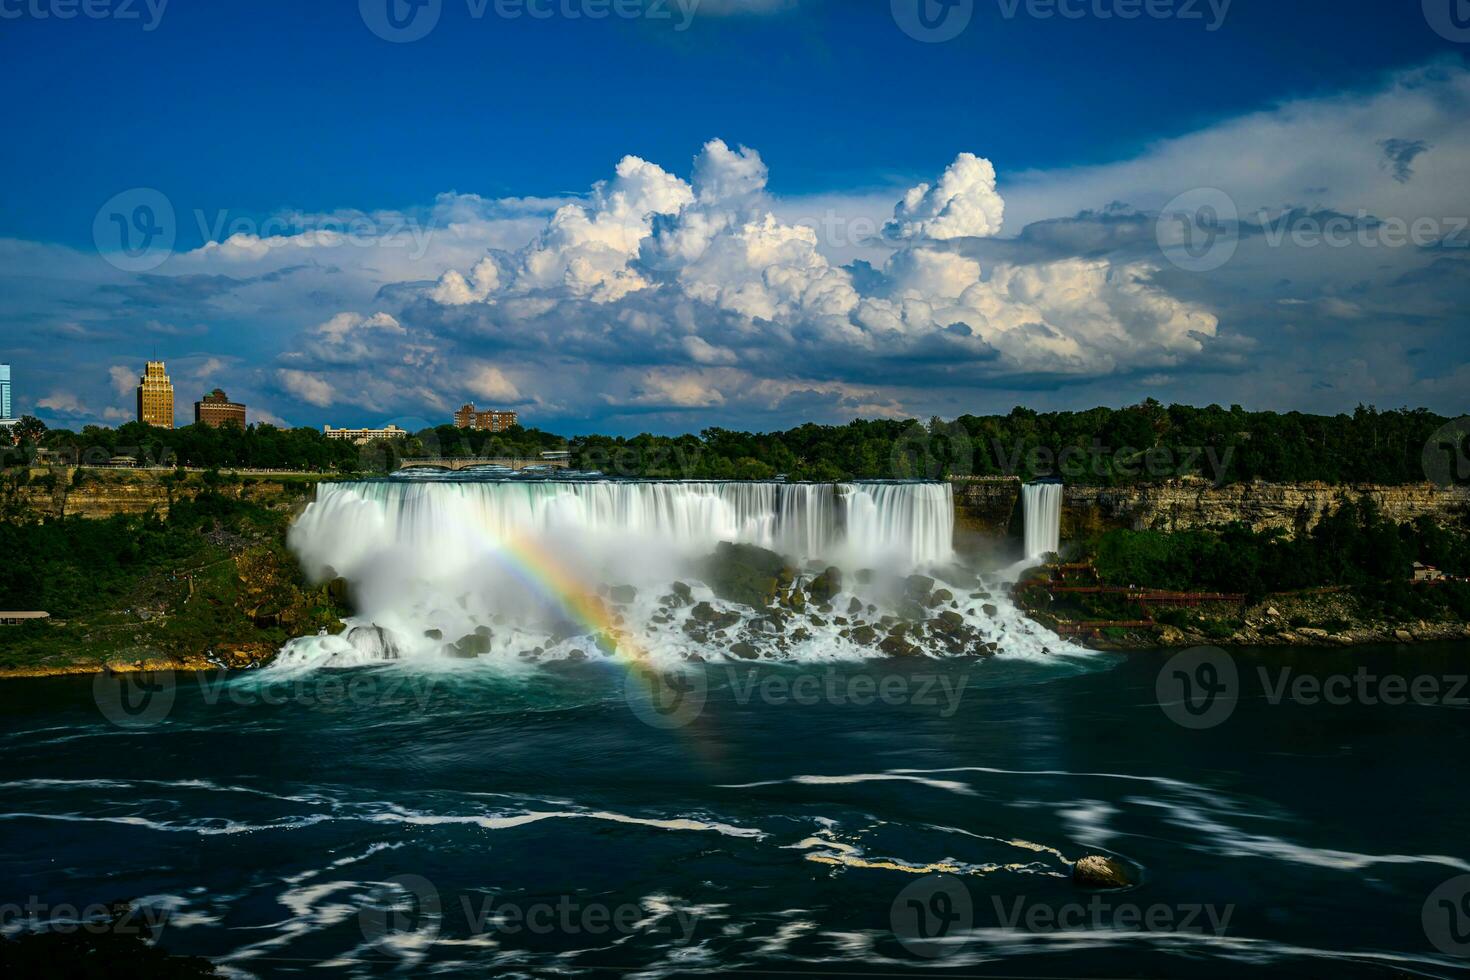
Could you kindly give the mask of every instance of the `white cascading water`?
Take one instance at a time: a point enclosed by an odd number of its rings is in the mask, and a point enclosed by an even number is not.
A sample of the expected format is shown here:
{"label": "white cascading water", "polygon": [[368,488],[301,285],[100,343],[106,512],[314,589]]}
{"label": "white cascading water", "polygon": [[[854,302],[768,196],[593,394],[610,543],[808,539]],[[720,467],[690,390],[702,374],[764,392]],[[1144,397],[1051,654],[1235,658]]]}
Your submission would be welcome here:
{"label": "white cascading water", "polygon": [[[674,660],[719,657],[726,653],[684,628],[690,604],[702,602],[741,623],[720,633],[725,647],[743,637],[766,659],[838,659],[877,655],[845,634],[903,602],[904,577],[921,570],[942,581],[953,560],[954,503],[950,484],[785,484],[781,483],[397,479],[325,485],[292,526],[288,541],[313,580],[347,579],[358,611],[341,636],[304,637],[289,643],[278,662],[285,666],[340,666],[386,659],[431,658],[485,659],[509,662],[604,655],[582,597],[624,586],[616,606],[593,602],[637,642],[637,656]],[[720,601],[701,579],[711,555],[723,541],[754,545],[783,554],[806,582],[829,564],[844,568],[843,590],[820,615],[814,608],[783,621],[765,611]],[[993,595],[966,572],[968,585],[954,586],[948,606],[975,622],[978,635],[1018,653],[1056,649],[1060,642],[1022,617],[997,586]],[[689,601],[672,609],[668,597],[675,581],[688,587]]]}
{"label": "white cascading water", "polygon": [[1025,485],[1022,490],[1024,525],[1024,550],[1027,559],[1039,558],[1047,554],[1058,552],[1060,547],[1060,521],[1063,498],[1063,486],[1058,483],[1037,483]]}

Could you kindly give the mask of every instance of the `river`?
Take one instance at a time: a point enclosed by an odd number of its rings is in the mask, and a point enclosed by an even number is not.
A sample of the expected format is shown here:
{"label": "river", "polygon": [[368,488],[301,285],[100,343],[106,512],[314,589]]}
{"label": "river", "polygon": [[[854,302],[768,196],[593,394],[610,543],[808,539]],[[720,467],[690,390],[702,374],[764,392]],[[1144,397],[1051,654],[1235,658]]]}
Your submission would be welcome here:
{"label": "river", "polygon": [[[1337,651],[1278,649],[1115,655],[1084,652],[1019,624],[997,590],[989,613],[960,598],[932,604],[997,646],[998,656],[881,658],[846,644],[832,612],[806,638],[782,634],[748,659],[715,657],[714,641],[678,629],[649,587],[677,556],[663,546],[637,549],[638,584],[615,629],[636,639],[600,648],[554,622],[506,616],[537,601],[469,587],[500,575],[459,505],[486,497],[454,489],[455,505],[386,487],[367,492],[395,506],[366,511],[358,500],[299,524],[317,537],[295,542],[305,562],[351,578],[364,608],[355,640],[303,637],[275,666],[250,673],[15,680],[0,683],[2,929],[65,920],[92,903],[132,899],[170,952],[206,955],[227,975],[676,976],[740,970],[763,975],[960,975],[994,977],[1448,976],[1463,973],[1470,954],[1470,859],[1462,762],[1470,745],[1465,645]],[[761,523],[761,513],[854,512],[840,497],[800,505],[777,494],[768,502],[725,501],[752,518],[718,536],[792,534],[838,553],[852,521]],[[1090,891],[1073,882],[1073,863],[1090,854],[1115,859],[1132,884]],[[934,513],[920,493],[903,502],[867,493],[869,528],[904,510],[923,529]],[[583,572],[626,552],[577,538],[556,553]],[[851,577],[830,605],[859,607],[882,601],[881,574],[860,588]],[[893,556],[866,559],[900,574],[953,561],[953,555]],[[446,656],[441,645],[482,626],[488,639],[475,655]],[[631,503],[607,498],[596,506],[626,525]],[[696,579],[691,599],[726,608]],[[584,528],[563,498],[550,512]],[[637,514],[690,514],[659,503]]]}

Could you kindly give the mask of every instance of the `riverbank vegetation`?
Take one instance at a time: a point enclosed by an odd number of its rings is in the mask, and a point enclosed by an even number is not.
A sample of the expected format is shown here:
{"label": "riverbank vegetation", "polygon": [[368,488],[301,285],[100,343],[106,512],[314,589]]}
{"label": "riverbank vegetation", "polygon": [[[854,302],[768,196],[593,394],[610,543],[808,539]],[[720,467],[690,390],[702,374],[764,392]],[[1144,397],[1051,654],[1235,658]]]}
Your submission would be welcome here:
{"label": "riverbank vegetation", "polygon": [[1425,481],[1425,450],[1449,420],[1424,410],[1380,411],[1369,406],[1336,416],[1246,411],[1240,407],[1163,405],[1151,399],[1129,408],[1042,413],[1019,407],[1004,415],[965,415],[953,421],[860,420],[844,425],[808,425],[760,434],[710,427],[697,435],[616,437],[596,435],[567,436],[519,426],[497,433],[462,430],[450,425],[421,429],[402,439],[359,445],[327,438],[315,428],[285,429],[266,424],[215,429],[197,424],[168,431],[133,422],[114,429],[89,426],[78,432],[51,430],[29,420],[22,445],[9,450],[11,464],[33,457],[37,447],[98,464],[120,455],[163,466],[284,469],[353,473],[391,471],[400,459],[447,456],[537,458],[544,452],[568,452],[573,467],[625,477],[704,479],[768,479],[783,475],[792,480],[897,479],[977,476],[1060,477],[1069,483],[1111,486],[1197,475],[1222,485],[1246,481],[1405,484]]}
{"label": "riverbank vegetation", "polygon": [[[1110,530],[1079,545],[1071,563],[1017,591],[1025,605],[1048,625],[1128,646],[1129,638],[1163,638],[1168,642],[1306,642],[1357,637],[1356,642],[1454,633],[1470,621],[1470,532],[1426,518],[1398,524],[1384,518],[1370,501],[1347,501],[1309,530],[1290,537],[1280,530],[1256,531],[1242,524],[1177,532]],[[1430,569],[1440,577],[1433,581],[1414,581]]]}
{"label": "riverbank vegetation", "polygon": [[48,612],[51,620],[0,628],[0,672],[41,673],[145,665],[196,668],[216,664],[245,665],[267,659],[290,637],[336,627],[345,610],[329,589],[308,586],[283,543],[291,509],[285,500],[270,505],[229,495],[225,487],[205,485],[196,495],[173,501],[164,517],[152,512],[91,519],[76,516],[43,518],[27,510],[14,492],[5,495],[5,519],[0,521],[0,547],[7,559],[0,566],[0,609]]}

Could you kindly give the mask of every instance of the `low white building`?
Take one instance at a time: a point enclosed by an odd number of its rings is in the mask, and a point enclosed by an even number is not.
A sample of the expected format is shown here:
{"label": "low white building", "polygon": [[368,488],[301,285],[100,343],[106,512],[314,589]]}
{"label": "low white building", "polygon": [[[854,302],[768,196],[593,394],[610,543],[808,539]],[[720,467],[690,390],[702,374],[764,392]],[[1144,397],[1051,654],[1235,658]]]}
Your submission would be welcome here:
{"label": "low white building", "polygon": [[335,428],[329,425],[324,425],[324,435],[328,439],[351,441],[357,444],[365,444],[372,441],[405,437],[410,433],[395,425],[391,424],[383,428]]}

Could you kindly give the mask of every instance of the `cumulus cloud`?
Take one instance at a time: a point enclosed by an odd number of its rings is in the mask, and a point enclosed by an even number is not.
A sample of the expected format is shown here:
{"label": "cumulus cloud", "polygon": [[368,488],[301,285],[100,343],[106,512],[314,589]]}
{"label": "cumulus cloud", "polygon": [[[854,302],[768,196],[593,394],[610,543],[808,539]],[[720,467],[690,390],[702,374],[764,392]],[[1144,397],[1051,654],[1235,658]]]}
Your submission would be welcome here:
{"label": "cumulus cloud", "polygon": [[965,237],[984,237],[999,234],[1003,222],[1004,202],[996,189],[996,173],[990,161],[967,152],[961,154],[934,185],[922,183],[909,190],[895,208],[893,220],[885,227],[885,232],[894,238],[943,240]]}
{"label": "cumulus cloud", "polygon": [[[711,139],[688,161],[625,157],[583,195],[490,198],[454,192],[402,212],[287,213],[278,228],[220,229],[208,247],[174,257],[156,273],[129,276],[76,249],[0,239],[4,311],[33,348],[89,345],[95,365],[74,406],[127,404],[141,368],[143,335],[181,378],[212,356],[226,365],[212,379],[303,420],[330,406],[335,424],[437,414],[474,397],[527,406],[527,416],[683,427],[694,409],[712,424],[754,425],[856,415],[947,414],[1027,403],[1071,406],[1151,395],[1339,410],[1350,370],[1382,371],[1360,389],[1383,403],[1420,403],[1462,412],[1447,366],[1467,358],[1465,234],[1434,248],[1294,248],[1279,229],[1343,214],[1372,237],[1384,218],[1431,219],[1450,237],[1470,178],[1470,71],[1440,63],[1402,72],[1359,90],[1285,102],[1161,141],[1115,164],[997,175],[976,145],[945,167],[889,185],[784,199],[772,193],[767,166],[757,149]],[[1243,216],[1240,247],[1227,265],[1205,275],[1169,265],[1156,242],[1158,211],[1175,195],[1199,186],[1225,189]],[[72,365],[29,374],[31,392],[71,390]],[[195,330],[148,324],[209,324],[210,355],[188,348]]]}
{"label": "cumulus cloud", "polygon": [[485,301],[500,285],[499,268],[491,258],[486,257],[476,264],[467,276],[454,269],[447,270],[430,293],[430,298],[443,305],[456,306]]}
{"label": "cumulus cloud", "polygon": [[[483,289],[463,288],[466,277],[446,274],[427,294],[454,330],[583,357],[699,367],[740,367],[759,377],[795,373],[811,381],[834,381],[851,372],[924,382],[939,374],[967,370],[972,377],[1035,374],[1075,377],[1177,363],[1200,352],[1217,331],[1217,319],[1204,309],[1173,298],[1154,282],[1156,267],[1145,262],[1115,263],[1105,257],[1024,263],[983,261],[944,247],[999,231],[1004,209],[989,162],[963,152],[935,183],[910,189],[894,210],[893,237],[913,240],[894,249],[880,269],[837,266],[824,254],[816,229],[776,217],[767,193],[767,169],[757,150],[712,140],[696,155],[689,184],[653,164],[628,156],[613,180],[595,187],[586,205],[562,207],[533,242],[509,260],[517,273],[495,289],[487,275]],[[713,404],[712,389],[693,375],[647,374],[632,402],[678,404],[673,384],[689,404]]]}
{"label": "cumulus cloud", "polygon": [[108,374],[114,391],[120,397],[125,397],[135,393],[140,373],[135,368],[125,365],[113,365],[108,368]]}
{"label": "cumulus cloud", "polygon": [[518,403],[522,398],[519,388],[500,369],[489,365],[482,365],[471,374],[465,383],[465,387],[472,395],[502,403]]}
{"label": "cumulus cloud", "polygon": [[332,385],[316,374],[296,369],[279,369],[275,374],[283,389],[294,397],[308,404],[322,408],[331,407],[337,400],[337,395]]}

